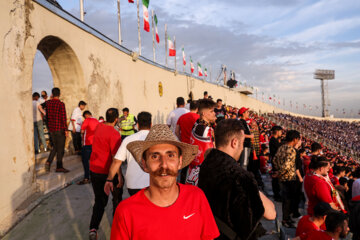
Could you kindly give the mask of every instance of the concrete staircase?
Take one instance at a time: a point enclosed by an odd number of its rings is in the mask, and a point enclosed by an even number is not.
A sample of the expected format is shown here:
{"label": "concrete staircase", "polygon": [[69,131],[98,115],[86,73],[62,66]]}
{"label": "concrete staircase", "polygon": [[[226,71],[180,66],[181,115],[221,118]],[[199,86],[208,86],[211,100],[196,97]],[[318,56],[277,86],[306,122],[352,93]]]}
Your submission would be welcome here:
{"label": "concrete staircase", "polygon": [[67,152],[64,156],[63,161],[63,167],[71,171],[67,173],[55,173],[56,165],[56,157],[55,157],[50,169],[50,171],[48,174],[45,170],[45,163],[49,155],[49,152],[41,153],[36,155],[35,160],[36,158],[36,178],[37,192],[44,194],[46,194],[50,192],[64,187],[75,180],[81,177],[84,173],[82,164],[81,160],[81,156],[77,155],[73,155]]}

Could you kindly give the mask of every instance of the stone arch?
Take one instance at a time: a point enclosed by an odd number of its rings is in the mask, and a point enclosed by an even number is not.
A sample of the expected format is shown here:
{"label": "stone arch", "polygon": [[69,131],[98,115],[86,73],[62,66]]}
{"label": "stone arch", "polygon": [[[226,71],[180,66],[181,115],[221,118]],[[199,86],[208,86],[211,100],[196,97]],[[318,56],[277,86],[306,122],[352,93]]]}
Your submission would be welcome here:
{"label": "stone arch", "polygon": [[77,56],[74,51],[66,42],[59,38],[55,36],[46,36],[41,40],[37,46],[37,48],[44,56],[47,61],[51,71],[54,83],[54,87],[59,87],[61,91],[61,99],[65,102],[67,114],[69,116],[71,115],[72,111],[77,105],[80,100],[87,101],[86,92],[86,85],[83,71]]}

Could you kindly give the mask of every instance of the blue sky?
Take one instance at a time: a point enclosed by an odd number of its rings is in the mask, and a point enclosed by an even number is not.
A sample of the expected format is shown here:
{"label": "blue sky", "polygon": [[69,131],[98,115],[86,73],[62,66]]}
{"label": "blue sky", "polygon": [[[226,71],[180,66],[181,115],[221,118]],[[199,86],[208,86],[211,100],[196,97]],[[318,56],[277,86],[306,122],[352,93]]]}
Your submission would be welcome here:
{"label": "blue sky", "polygon": [[[346,115],[356,115],[360,110],[360,83],[360,0],[324,0],[320,1],[298,0],[257,0],[249,1],[227,0],[218,1],[214,0],[184,0],[180,1],[170,0],[150,0],[149,9],[155,11],[159,20],[158,28],[161,41],[157,48],[157,62],[164,64],[164,24],[168,23],[168,32],[170,36],[176,36],[178,52],[178,63],[182,63],[180,49],[183,44],[187,57],[192,56],[194,62],[199,62],[212,71],[212,81],[220,70],[221,64],[225,64],[229,70],[236,71],[236,79],[258,88],[258,99],[262,99],[262,91],[266,99],[275,94],[277,99],[281,100],[281,107],[294,111],[296,102],[298,102],[299,112],[314,115],[320,114],[320,108],[316,111],[316,106],[320,107],[320,82],[313,79],[314,69],[335,69],[336,79],[329,82],[330,112],[336,116],[343,116],[342,109],[346,109]],[[84,0],[85,22],[117,42],[117,17],[116,0]],[[134,51],[138,51],[136,11],[136,4],[129,4],[127,0],[121,0],[122,32],[124,46]],[[49,84],[49,70],[41,54],[37,54],[34,70],[34,90]],[[142,55],[152,60],[152,35],[142,31]],[[79,1],[58,0],[62,8],[79,17]],[[173,62],[169,60],[169,66],[173,67]],[[303,109],[303,104],[307,104],[307,109]],[[290,100],[293,104],[293,108],[290,107]],[[311,104],[312,110],[308,110]]]}

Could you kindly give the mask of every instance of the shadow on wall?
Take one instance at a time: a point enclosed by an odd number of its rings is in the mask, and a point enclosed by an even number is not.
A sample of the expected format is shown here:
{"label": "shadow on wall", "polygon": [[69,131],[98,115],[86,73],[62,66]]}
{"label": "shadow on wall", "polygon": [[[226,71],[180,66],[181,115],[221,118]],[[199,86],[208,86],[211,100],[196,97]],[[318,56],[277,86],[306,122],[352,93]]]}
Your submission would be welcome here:
{"label": "shadow on wall", "polygon": [[164,124],[165,122],[165,118],[163,113],[160,113],[159,109],[157,112],[157,113],[153,118],[153,125],[158,124]]}

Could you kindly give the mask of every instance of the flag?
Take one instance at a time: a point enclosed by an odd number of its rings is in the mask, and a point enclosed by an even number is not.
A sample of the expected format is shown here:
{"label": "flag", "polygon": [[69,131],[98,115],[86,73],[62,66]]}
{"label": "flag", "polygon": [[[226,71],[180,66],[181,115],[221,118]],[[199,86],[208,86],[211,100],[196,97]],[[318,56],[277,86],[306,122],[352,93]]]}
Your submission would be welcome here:
{"label": "flag", "polygon": [[190,59],[191,73],[195,72],[194,71],[194,67],[193,62],[191,57],[190,55]]}
{"label": "flag", "polygon": [[175,56],[176,54],[176,50],[175,50],[173,42],[171,40],[169,36],[168,38],[169,53],[169,56]]}
{"label": "flag", "polygon": [[205,77],[209,76],[207,74],[207,67],[206,69],[205,67],[204,72]]}
{"label": "flag", "polygon": [[159,38],[157,26],[158,22],[156,14],[154,16],[155,27],[156,37],[157,44],[158,43],[160,42],[160,38]]}
{"label": "flag", "polygon": [[134,0],[128,0],[129,3],[134,3]]}
{"label": "flag", "polygon": [[144,26],[144,30],[148,32],[150,31],[149,18],[148,8],[149,4],[149,0],[142,0],[143,8],[143,12]]}
{"label": "flag", "polygon": [[198,63],[198,76],[203,76],[201,65],[202,64]]}
{"label": "flag", "polygon": [[183,64],[184,65],[186,65],[186,58],[184,50],[184,48],[182,48]]}

